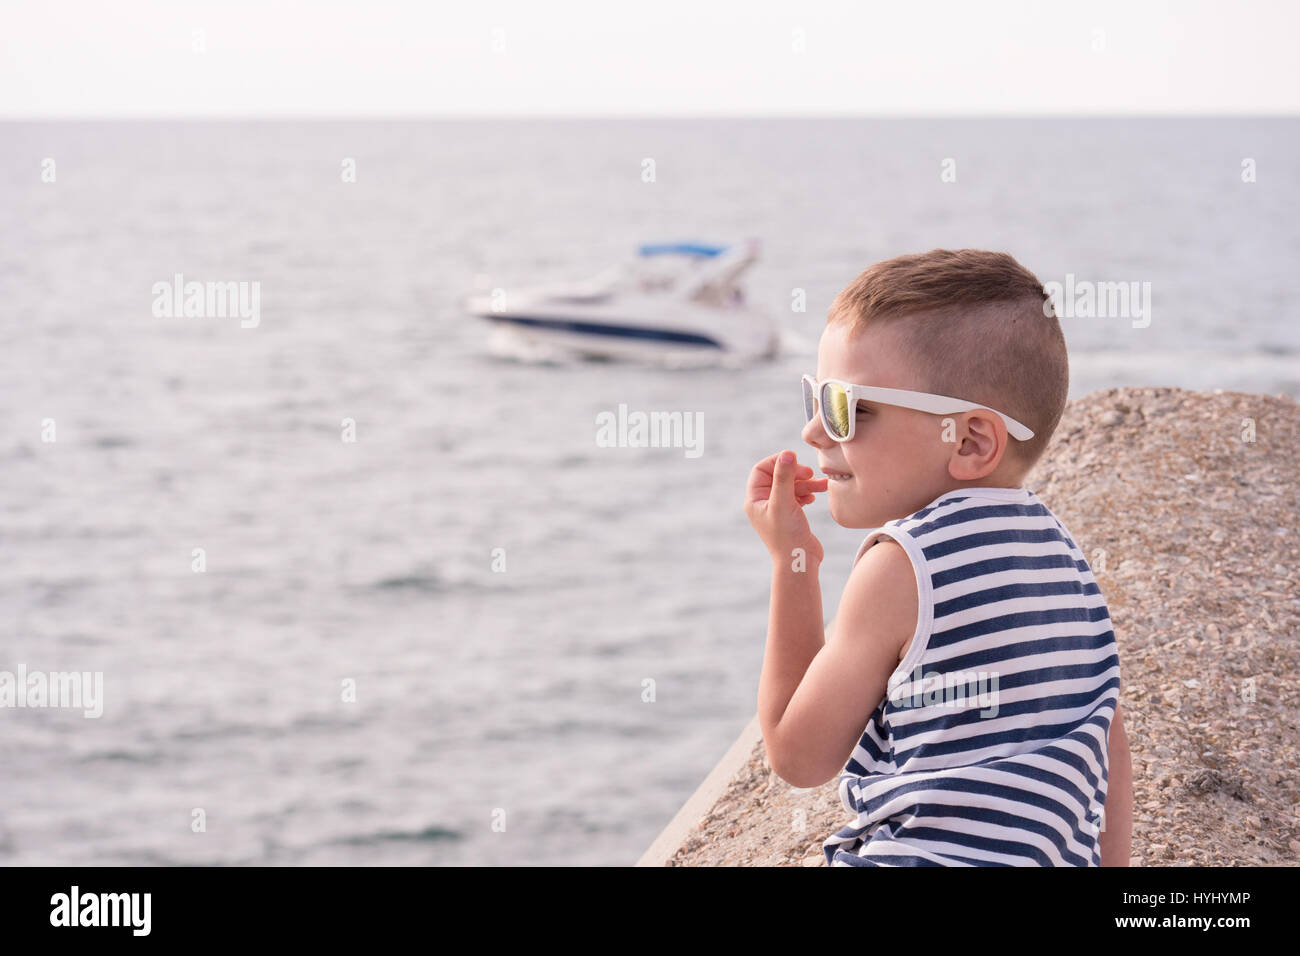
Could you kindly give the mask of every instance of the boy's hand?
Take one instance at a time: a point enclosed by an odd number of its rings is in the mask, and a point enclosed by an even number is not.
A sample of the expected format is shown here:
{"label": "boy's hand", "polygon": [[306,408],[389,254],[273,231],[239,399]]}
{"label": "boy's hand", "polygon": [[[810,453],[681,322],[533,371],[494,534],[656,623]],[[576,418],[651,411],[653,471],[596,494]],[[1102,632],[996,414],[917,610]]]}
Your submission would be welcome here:
{"label": "boy's hand", "polygon": [[812,479],[813,468],[798,464],[794,451],[784,451],[759,461],[754,467],[748,480],[744,510],[774,560],[788,560],[795,548],[802,548],[819,562],[825,556],[821,544],[811,531],[802,507],[815,501],[815,492],[826,491],[828,478]]}

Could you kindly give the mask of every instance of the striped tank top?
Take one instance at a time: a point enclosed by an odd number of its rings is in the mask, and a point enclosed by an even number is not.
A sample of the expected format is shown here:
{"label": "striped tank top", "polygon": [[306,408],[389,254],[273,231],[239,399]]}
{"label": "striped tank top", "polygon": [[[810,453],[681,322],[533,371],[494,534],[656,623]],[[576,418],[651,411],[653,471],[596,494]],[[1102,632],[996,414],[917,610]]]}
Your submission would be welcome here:
{"label": "striped tank top", "polygon": [[838,780],[839,800],[854,819],[822,843],[830,866],[1100,866],[1101,815],[1107,793],[1109,728],[1118,703],[1120,673],[1117,646],[1106,604],[1090,567],[1068,530],[1031,490],[1023,488],[965,488],[947,492],[916,513],[871,531],[854,560],[884,536],[898,541],[912,560],[918,588],[918,621],[910,648],[888,681],[887,689]]}

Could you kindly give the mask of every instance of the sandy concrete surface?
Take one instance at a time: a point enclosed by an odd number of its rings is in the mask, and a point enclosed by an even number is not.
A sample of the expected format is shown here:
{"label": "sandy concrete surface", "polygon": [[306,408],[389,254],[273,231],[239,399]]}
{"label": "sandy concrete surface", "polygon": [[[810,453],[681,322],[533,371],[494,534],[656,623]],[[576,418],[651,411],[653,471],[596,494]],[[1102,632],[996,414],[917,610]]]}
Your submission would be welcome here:
{"label": "sandy concrete surface", "polygon": [[[1121,702],[1132,755],[1134,786],[1133,865],[1295,865],[1300,854],[1300,535],[1300,405],[1291,397],[1162,388],[1123,388],[1097,392],[1070,403],[1044,457],[1023,482],[1062,519],[1089,560],[1109,607],[1121,655]],[[743,761],[734,753],[719,795],[695,820],[677,819],[661,837],[657,856],[647,853],[642,862],[657,865],[826,865],[820,842],[852,818],[837,798],[834,781],[810,790],[796,790],[772,773],[759,735]]]}

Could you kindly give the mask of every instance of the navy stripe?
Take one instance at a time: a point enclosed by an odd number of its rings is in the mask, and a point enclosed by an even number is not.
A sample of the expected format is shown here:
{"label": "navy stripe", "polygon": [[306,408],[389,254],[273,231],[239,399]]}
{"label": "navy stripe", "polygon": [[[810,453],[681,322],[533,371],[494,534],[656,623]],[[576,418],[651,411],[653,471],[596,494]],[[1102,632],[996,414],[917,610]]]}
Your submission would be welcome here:
{"label": "navy stripe", "polygon": [[[931,828],[917,828],[915,834],[918,839],[928,838],[956,844],[972,849],[982,849],[1002,854],[1023,857],[1026,861],[1042,866],[1052,866],[1053,860],[1037,845],[1004,839],[978,836],[954,831]],[[979,817],[980,822],[993,823],[1038,831],[1049,840],[1060,841],[1060,834],[1046,825],[1007,814],[989,814],[985,817]],[[1069,865],[1081,866],[1086,865],[1085,859],[1066,849],[1062,854]],[[958,819],[965,817],[958,807],[942,806],[936,809]]]}
{"label": "navy stripe", "polygon": [[[1052,724],[1040,723],[1036,726],[1004,730],[982,735],[965,736],[948,744],[930,743],[926,747],[927,756],[953,753],[1004,743],[1010,740],[1055,739],[1077,726],[1077,717],[1066,722]],[[908,751],[899,750],[898,743],[908,738],[940,730],[948,731],[988,722],[977,705],[966,709],[949,708],[931,721],[899,722],[893,729],[896,753],[906,756]],[[1028,715],[1041,715],[1045,717],[1052,711],[1070,710],[1085,706],[1096,698],[1096,690],[1092,688],[1082,693],[1014,702],[999,702],[995,720]],[[895,713],[905,716],[908,709],[921,713],[932,713],[943,708],[927,707],[923,708],[895,708]]]}
{"label": "navy stripe", "polygon": [[992,505],[974,505],[942,515],[919,524],[910,531],[915,536],[925,536],[942,529],[970,522],[990,519],[1005,520],[1012,518],[1031,517],[1051,517],[1050,513],[1043,505],[1021,506],[1008,503]]}
{"label": "navy stripe", "polygon": [[914,866],[941,867],[943,864],[918,856],[903,855],[872,858],[855,856],[839,850],[834,857],[835,862],[853,866]]}
{"label": "navy stripe", "polygon": [[1012,599],[1058,595],[1089,595],[1099,593],[1096,587],[1076,580],[1039,582],[1013,583],[976,591],[970,591],[946,601],[935,603],[933,612],[936,619],[981,606]]}
{"label": "navy stripe", "polygon": [[1067,553],[1029,556],[1006,556],[983,559],[945,570],[932,572],[932,583],[935,588],[994,573],[1016,570],[1044,570],[1067,569],[1080,572],[1089,570],[1087,563],[1074,560]]}
{"label": "navy stripe", "polygon": [[978,532],[938,542],[922,549],[924,556],[929,560],[977,547],[1013,543],[1047,543],[1061,540],[1058,532],[1051,529],[1032,529],[1010,528],[997,531]]}
{"label": "navy stripe", "polygon": [[936,631],[931,635],[930,647],[942,647],[974,637],[982,636],[1016,628],[1037,627],[1061,623],[1110,621],[1105,605],[1093,607],[1076,606],[1016,612],[998,616],[941,631]]}
{"label": "navy stripe", "polygon": [[[927,757],[945,756],[1010,743],[1040,742],[1049,743],[1060,739],[1078,726],[1077,720],[1052,723],[1042,723],[1031,726],[1018,727],[941,742],[932,741],[907,749],[898,744],[893,748],[898,762],[905,762],[915,754],[920,753]],[[1024,714],[1046,715],[1051,713],[1036,709],[1030,709],[1021,704],[1002,704],[999,709],[998,718],[1009,712],[1012,716]],[[904,725],[894,728],[894,736],[899,739],[915,736],[918,732]],[[974,713],[978,721],[978,711],[967,711],[962,714]]]}
{"label": "navy stripe", "polygon": [[[1113,633],[1107,632],[1091,636],[1052,637],[1009,644],[1004,647],[990,647],[977,649],[942,660],[942,668],[946,670],[993,670],[989,665],[1032,655],[1050,654],[1062,651],[1095,651],[1114,644]],[[1118,662],[1118,656],[1113,659]]]}
{"label": "navy stripe", "polygon": [[[1112,656],[1099,661],[1047,667],[1004,674],[997,671],[984,671],[983,674],[996,676],[995,690],[1002,692],[1046,682],[1074,680],[1090,677],[1099,677],[1118,665],[1118,657]],[[959,666],[951,666],[946,661],[942,669],[922,669],[922,680],[916,681],[910,673],[906,681],[900,681],[896,688],[891,688],[890,706],[897,712],[910,708],[913,695],[952,693],[962,689],[973,693],[974,689],[967,684],[959,684],[951,691],[947,685],[947,676],[961,672],[971,676],[981,673],[976,670]],[[1005,714],[1009,705],[999,703],[999,716]],[[992,676],[981,678],[987,685],[992,685]],[[894,703],[893,693],[900,695],[901,703]],[[932,682],[927,679],[932,675],[938,675],[938,680]]]}

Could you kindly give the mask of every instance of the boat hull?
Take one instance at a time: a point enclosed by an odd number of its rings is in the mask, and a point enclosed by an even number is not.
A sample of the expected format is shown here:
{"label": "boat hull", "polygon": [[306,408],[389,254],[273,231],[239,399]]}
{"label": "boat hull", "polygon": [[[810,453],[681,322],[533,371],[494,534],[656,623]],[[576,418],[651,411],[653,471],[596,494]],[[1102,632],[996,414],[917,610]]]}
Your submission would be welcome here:
{"label": "boat hull", "polygon": [[507,311],[493,311],[483,303],[469,303],[468,311],[529,346],[556,349],[587,356],[617,359],[669,358],[708,361],[769,356],[775,353],[778,341],[775,329],[766,317],[744,309],[722,310],[684,309],[678,317],[654,316],[639,321],[626,315],[614,315],[596,310],[556,310],[518,308]]}

